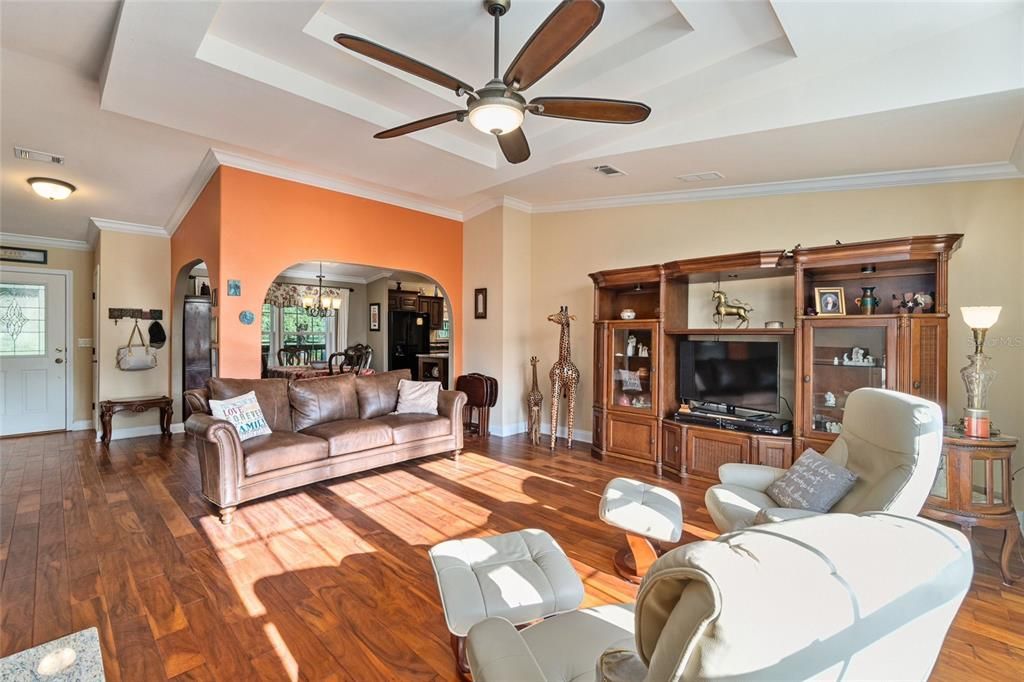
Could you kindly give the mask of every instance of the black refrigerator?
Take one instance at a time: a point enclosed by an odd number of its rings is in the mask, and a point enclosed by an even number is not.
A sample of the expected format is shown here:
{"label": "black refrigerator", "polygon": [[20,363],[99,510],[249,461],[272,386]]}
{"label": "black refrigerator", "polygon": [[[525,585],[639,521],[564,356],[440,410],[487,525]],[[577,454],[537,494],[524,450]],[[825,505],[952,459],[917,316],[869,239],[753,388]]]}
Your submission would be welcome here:
{"label": "black refrigerator", "polygon": [[389,316],[389,330],[388,334],[389,352],[389,370],[410,369],[414,380],[418,380],[418,360],[417,355],[429,353],[429,336],[430,332],[429,317],[426,313],[422,313],[406,311],[390,311]]}

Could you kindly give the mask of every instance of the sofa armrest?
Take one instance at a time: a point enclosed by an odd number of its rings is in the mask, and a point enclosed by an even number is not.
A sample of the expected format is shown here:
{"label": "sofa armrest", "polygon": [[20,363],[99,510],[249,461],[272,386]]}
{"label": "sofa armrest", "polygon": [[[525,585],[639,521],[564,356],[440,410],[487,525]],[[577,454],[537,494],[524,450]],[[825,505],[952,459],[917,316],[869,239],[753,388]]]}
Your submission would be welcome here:
{"label": "sofa armrest", "polygon": [[194,413],[199,413],[210,414],[209,395],[207,388],[201,388],[199,389],[191,389],[184,392],[183,397],[190,410]]}
{"label": "sofa armrest", "polygon": [[736,485],[758,491],[763,492],[776,480],[786,473],[785,469],[767,466],[737,463],[726,463],[719,467],[719,478],[722,483]]}
{"label": "sofa armrest", "polygon": [[199,460],[203,496],[221,508],[237,506],[239,498],[238,488],[244,477],[244,455],[242,445],[235,427],[228,421],[216,419],[207,414],[193,413],[185,422],[185,431],[195,438]]}
{"label": "sofa armrest", "polygon": [[474,625],[469,631],[467,641],[467,655],[474,682],[547,682],[546,678],[522,637],[513,625],[505,618],[489,618]]}
{"label": "sofa armrest", "polygon": [[463,391],[443,390],[438,392],[438,414],[448,418],[451,423],[452,434],[456,437],[457,443],[456,449],[461,450],[463,446],[463,409],[466,405],[467,397]]}
{"label": "sofa armrest", "polygon": [[777,507],[761,510],[755,520],[755,524],[759,525],[767,523],[781,522],[795,519],[812,517],[820,515],[820,512],[809,510],[793,508]]}

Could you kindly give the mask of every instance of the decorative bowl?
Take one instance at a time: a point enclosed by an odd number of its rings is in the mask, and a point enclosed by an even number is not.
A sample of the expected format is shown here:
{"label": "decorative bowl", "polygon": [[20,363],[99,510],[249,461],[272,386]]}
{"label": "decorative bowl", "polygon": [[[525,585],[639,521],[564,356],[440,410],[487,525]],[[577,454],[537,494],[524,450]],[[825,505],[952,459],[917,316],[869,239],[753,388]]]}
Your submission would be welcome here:
{"label": "decorative bowl", "polygon": [[620,314],[620,318],[624,320],[632,320],[636,318],[636,312],[632,309],[628,308],[623,310],[622,310]]}
{"label": "decorative bowl", "polygon": [[782,321],[772,320],[774,321],[769,321],[765,322],[764,327],[772,329],[779,329],[783,328],[784,324]]}

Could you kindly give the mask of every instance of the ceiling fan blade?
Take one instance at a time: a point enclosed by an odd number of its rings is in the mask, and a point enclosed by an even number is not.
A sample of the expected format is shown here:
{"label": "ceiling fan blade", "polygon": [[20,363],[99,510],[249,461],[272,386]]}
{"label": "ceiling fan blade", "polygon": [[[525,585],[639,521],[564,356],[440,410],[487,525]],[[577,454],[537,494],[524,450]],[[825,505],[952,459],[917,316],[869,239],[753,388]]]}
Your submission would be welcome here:
{"label": "ceiling fan blade", "polygon": [[399,126],[376,133],[373,138],[380,139],[388,139],[418,131],[455,120],[462,120],[467,114],[467,110],[458,110],[432,116]]}
{"label": "ceiling fan blade", "polygon": [[459,96],[474,91],[472,86],[452,76],[426,64],[368,40],[352,35],[340,33],[334,36],[334,41],[343,47],[367,57],[427,80],[453,91]]}
{"label": "ceiling fan blade", "polygon": [[508,86],[522,92],[538,81],[578,46],[600,22],[604,11],[604,3],[600,0],[563,0],[538,28],[522,48],[505,73],[503,81]]}
{"label": "ceiling fan blade", "polygon": [[496,136],[501,150],[508,161],[513,164],[517,164],[526,161],[530,156],[530,149],[524,132],[521,127],[504,134]]}
{"label": "ceiling fan blade", "polygon": [[627,124],[642,122],[647,119],[651,112],[650,107],[640,102],[594,98],[568,97],[540,97],[531,101],[528,109],[537,115],[556,118],[597,122]]}

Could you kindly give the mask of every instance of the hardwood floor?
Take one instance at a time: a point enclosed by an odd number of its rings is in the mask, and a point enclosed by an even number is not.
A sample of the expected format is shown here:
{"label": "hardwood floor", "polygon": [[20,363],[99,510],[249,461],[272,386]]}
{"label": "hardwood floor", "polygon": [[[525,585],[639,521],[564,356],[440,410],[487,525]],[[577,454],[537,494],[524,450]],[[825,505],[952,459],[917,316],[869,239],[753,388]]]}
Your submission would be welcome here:
{"label": "hardwood floor", "polygon": [[[222,527],[199,496],[197,463],[183,436],[114,441],[107,460],[88,432],[0,440],[0,555],[2,619],[0,654],[7,655],[85,627],[98,626],[108,680],[385,680],[454,679],[454,668],[427,549],[442,539],[500,533],[526,527],[546,528],[561,543],[587,586],[586,605],[631,600],[637,588],[615,576],[611,560],[623,537],[597,519],[598,498],[607,480],[619,474],[660,482],[636,468],[597,463],[582,449],[551,454],[519,437],[468,445],[459,462],[439,456],[319,484],[239,507],[233,526]],[[948,636],[933,680],[1024,679],[1024,586],[1001,586],[996,565],[981,553],[997,557],[997,534],[979,529],[974,585]],[[702,500],[707,484],[693,479],[681,484],[660,480],[683,498],[686,525],[683,543],[716,536]]]}

